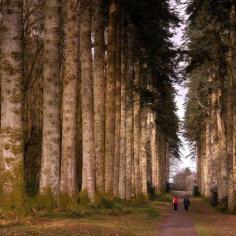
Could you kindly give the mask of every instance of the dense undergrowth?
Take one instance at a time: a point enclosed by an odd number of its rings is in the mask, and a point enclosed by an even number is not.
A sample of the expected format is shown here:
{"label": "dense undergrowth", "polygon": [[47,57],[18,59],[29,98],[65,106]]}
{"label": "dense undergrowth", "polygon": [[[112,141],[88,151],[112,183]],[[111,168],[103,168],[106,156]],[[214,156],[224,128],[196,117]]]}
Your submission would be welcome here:
{"label": "dense undergrowth", "polygon": [[149,188],[149,196],[140,195],[132,199],[128,202],[117,198],[112,198],[109,196],[97,196],[97,200],[96,203],[91,203],[86,195],[82,192],[78,198],[71,198],[67,196],[60,196],[56,201],[52,194],[48,193],[44,195],[39,195],[35,197],[31,198],[25,198],[24,204],[19,208],[4,208],[0,206],[0,219],[10,219],[16,217],[19,219],[23,219],[29,217],[46,217],[51,218],[64,217],[71,218],[84,217],[99,214],[115,215],[130,214],[140,211],[147,214],[147,215],[156,217],[160,215],[153,206],[159,202],[171,202],[171,195],[167,193],[159,193],[154,186],[151,192]]}

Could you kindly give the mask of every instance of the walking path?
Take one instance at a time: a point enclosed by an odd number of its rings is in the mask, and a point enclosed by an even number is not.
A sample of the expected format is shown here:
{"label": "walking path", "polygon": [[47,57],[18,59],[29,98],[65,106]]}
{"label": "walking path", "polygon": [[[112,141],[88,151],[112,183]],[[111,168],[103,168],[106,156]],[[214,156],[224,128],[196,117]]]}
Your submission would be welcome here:
{"label": "walking path", "polygon": [[171,209],[169,213],[164,217],[159,227],[158,231],[157,236],[197,236],[197,234],[193,226],[193,225],[190,213],[185,211],[183,207],[183,203],[181,199],[179,202],[179,209],[176,213]]}

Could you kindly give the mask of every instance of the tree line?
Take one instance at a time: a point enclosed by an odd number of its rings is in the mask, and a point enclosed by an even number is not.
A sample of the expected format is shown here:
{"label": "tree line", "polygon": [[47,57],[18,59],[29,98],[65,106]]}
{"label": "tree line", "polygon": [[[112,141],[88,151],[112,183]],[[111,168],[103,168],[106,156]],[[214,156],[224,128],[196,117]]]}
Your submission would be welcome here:
{"label": "tree line", "polygon": [[178,24],[179,20],[167,0],[140,1],[98,0],[45,0],[1,0],[1,84],[0,193],[2,206],[21,206],[26,197],[49,194],[58,199],[62,196],[77,198],[79,193],[84,193],[91,202],[96,202],[97,196],[102,195],[128,200],[141,195],[146,196],[148,183],[158,187],[160,191],[164,191],[168,176],[170,158],[179,157],[178,149],[180,142],[177,134],[179,126],[174,100],[175,92],[173,84],[177,79],[174,68],[177,52],[171,41],[172,34],[170,27]]}
{"label": "tree line", "polygon": [[189,15],[188,26],[187,31],[188,45],[187,57],[188,63],[186,70],[187,77],[188,97],[186,105],[185,124],[185,131],[186,135],[192,143],[196,152],[197,160],[198,183],[202,195],[209,198],[216,194],[219,206],[230,211],[235,210],[236,203],[235,174],[235,162],[236,112],[236,45],[235,41],[236,37],[236,21],[235,10],[236,4],[235,0],[217,1],[206,0],[202,1],[194,0],[188,4],[187,11]]}

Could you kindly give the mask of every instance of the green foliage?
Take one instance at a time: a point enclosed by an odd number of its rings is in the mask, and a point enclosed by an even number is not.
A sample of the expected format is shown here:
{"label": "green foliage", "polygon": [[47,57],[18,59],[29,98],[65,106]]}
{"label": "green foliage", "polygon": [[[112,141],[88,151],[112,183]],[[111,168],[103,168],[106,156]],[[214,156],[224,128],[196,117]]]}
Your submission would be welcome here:
{"label": "green foliage", "polygon": [[194,185],[193,190],[193,196],[195,197],[199,197],[200,196],[200,192],[199,189],[197,185]]}
{"label": "green foliage", "polygon": [[132,206],[136,206],[136,207],[144,205],[147,201],[148,200],[148,196],[142,195],[144,194],[140,194],[134,198],[132,198],[130,203]]}
{"label": "green foliage", "polygon": [[[210,97],[213,92],[220,88],[222,93],[222,99],[224,98],[226,85],[227,68],[228,52],[230,48],[229,38],[230,30],[230,11],[235,1],[207,0],[194,0],[188,2],[187,13],[189,15],[188,26],[186,33],[188,51],[187,52],[187,64],[185,76],[188,89],[184,126],[185,135],[193,146],[193,157],[195,153],[195,146],[201,139],[204,135],[206,122],[211,112],[211,102]],[[216,78],[209,80],[209,79],[214,73]]]}
{"label": "green foliage", "polygon": [[158,210],[152,207],[146,207],[145,210],[146,215],[151,218],[158,218],[160,215],[159,211],[156,211]]}
{"label": "green foliage", "polygon": [[35,197],[34,198],[30,198],[28,199],[29,207],[31,210],[35,211],[43,211],[50,212],[57,208],[58,207],[58,203],[51,191],[48,190],[47,192],[46,190],[44,194],[39,194]]}
{"label": "green foliage", "polygon": [[158,186],[152,186],[149,182],[148,184],[148,195],[150,200],[157,201],[166,202],[170,202],[172,201],[172,197],[171,196],[168,192],[164,193],[160,192],[157,187]]}
{"label": "green foliage", "polygon": [[114,207],[113,206],[114,202],[111,200],[107,198],[102,198],[100,202],[100,206],[106,208],[110,209]]}
{"label": "green foliage", "polygon": [[75,196],[72,197],[67,194],[60,194],[58,202],[58,206],[63,209],[72,210],[77,209],[78,207],[78,198],[79,197]]}
{"label": "green foliage", "polygon": [[79,195],[79,204],[86,205],[90,204],[90,201],[88,195],[87,190],[84,190],[80,192]]}
{"label": "green foliage", "polygon": [[168,203],[172,202],[172,196],[170,194],[166,193],[159,193],[157,197],[157,201],[164,202],[170,202]]}
{"label": "green foliage", "polygon": [[228,208],[228,197],[224,197],[223,199],[218,199],[218,205],[219,209],[223,212],[227,212]]}
{"label": "green foliage", "polygon": [[170,193],[171,189],[170,184],[169,182],[166,182],[166,192],[169,193]]}
{"label": "green foliage", "polygon": [[174,10],[171,9],[170,4],[168,0],[159,1],[159,0],[148,1],[136,0],[130,0],[126,1],[122,1],[122,3],[126,9],[128,16],[128,21],[134,26],[133,31],[135,39],[135,43],[134,47],[136,56],[148,66],[143,70],[141,87],[135,88],[140,92],[142,105],[153,111],[157,114],[156,125],[161,134],[164,136],[169,145],[169,149],[173,157],[180,158],[179,147],[181,143],[178,134],[180,127],[180,122],[176,112],[177,112],[175,101],[175,90],[173,84],[179,80],[178,72],[175,68],[177,67],[177,56],[179,52],[172,43],[171,38],[173,35],[171,28],[178,25],[180,21]]}
{"label": "green foliage", "polygon": [[156,200],[158,196],[158,190],[157,186],[153,186],[149,181],[147,187],[149,199],[152,200]]}
{"label": "green foliage", "polygon": [[210,202],[213,207],[216,207],[218,204],[218,192],[217,187],[215,187],[210,190],[211,191],[211,195]]}

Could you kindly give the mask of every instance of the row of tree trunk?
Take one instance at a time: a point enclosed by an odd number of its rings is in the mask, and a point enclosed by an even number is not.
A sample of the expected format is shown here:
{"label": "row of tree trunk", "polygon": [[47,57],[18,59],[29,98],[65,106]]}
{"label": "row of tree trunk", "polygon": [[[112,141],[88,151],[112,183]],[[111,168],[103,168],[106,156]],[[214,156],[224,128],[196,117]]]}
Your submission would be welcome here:
{"label": "row of tree trunk", "polygon": [[[38,189],[41,194],[52,194],[56,199],[61,195],[76,197],[81,190],[87,193],[90,201],[95,202],[97,195],[103,194],[128,200],[141,194],[146,195],[148,182],[164,191],[168,175],[169,154],[167,141],[164,134],[157,130],[156,113],[147,106],[139,90],[150,90],[144,74],[147,69],[145,61],[135,40],[135,30],[123,5],[118,0],[111,0],[109,4],[108,22],[106,26],[103,0],[92,1],[88,0],[71,0],[64,3],[58,0],[45,1],[45,8],[32,8],[38,13],[32,16],[31,8],[23,10],[23,0],[16,0],[2,3],[1,52],[1,137],[0,141],[1,151],[1,174],[0,182],[2,202],[8,206],[21,205],[27,189],[32,188]],[[35,22],[36,15],[44,15],[43,21],[33,28],[28,29],[31,22]],[[38,143],[36,151],[31,149],[34,142]],[[30,77],[30,83],[25,83],[26,76]],[[37,2],[31,1],[35,4],[44,4],[43,2]],[[37,9],[44,9],[43,14]],[[35,50],[33,56],[28,55]],[[36,103],[31,101],[36,97]]]}
{"label": "row of tree trunk", "polygon": [[222,73],[223,69],[223,65],[216,65],[209,75],[209,83],[211,88],[211,92],[208,98],[207,117],[205,124],[205,130],[197,144],[197,162],[198,184],[200,187],[202,195],[210,198],[215,190],[218,196],[218,202],[221,207],[226,208],[231,212],[235,210],[236,204],[236,141],[236,85],[236,27],[235,29],[236,22],[235,7],[233,4],[230,14],[230,28],[229,51],[227,57],[227,73]]}

